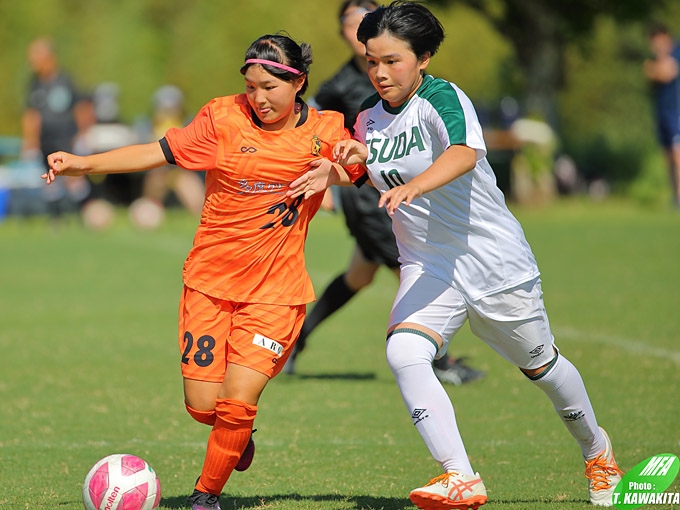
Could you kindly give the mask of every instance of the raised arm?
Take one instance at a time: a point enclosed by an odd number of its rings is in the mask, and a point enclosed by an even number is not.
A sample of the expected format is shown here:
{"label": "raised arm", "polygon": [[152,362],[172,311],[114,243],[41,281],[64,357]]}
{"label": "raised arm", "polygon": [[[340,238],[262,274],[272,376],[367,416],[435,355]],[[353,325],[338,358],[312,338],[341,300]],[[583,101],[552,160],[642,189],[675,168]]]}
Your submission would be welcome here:
{"label": "raised arm", "polygon": [[447,149],[435,160],[433,164],[422,173],[403,185],[394,187],[381,195],[379,202],[380,207],[384,207],[391,216],[401,203],[410,204],[412,200],[428,192],[438,188],[467,173],[475,167],[476,161],[476,151],[472,148],[465,145],[452,145]]}
{"label": "raised arm", "polygon": [[50,185],[58,175],[71,176],[118,173],[126,173],[146,170],[168,164],[159,141],[147,144],[131,145],[103,153],[86,156],[78,156],[65,152],[56,152],[48,156],[49,171],[41,176]]}

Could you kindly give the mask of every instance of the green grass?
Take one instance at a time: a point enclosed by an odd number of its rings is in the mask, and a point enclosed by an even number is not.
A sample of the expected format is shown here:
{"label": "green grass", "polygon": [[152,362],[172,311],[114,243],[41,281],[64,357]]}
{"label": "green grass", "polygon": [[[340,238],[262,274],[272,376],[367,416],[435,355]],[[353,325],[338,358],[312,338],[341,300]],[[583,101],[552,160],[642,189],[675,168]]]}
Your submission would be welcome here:
{"label": "green grass", "polygon": [[[174,210],[160,230],[147,233],[130,228],[122,211],[113,230],[99,233],[85,231],[73,222],[56,230],[41,220],[26,222],[10,219],[0,225],[0,509],[81,509],[80,494],[83,477],[94,462],[109,453],[126,452],[144,457],[159,474],[163,487],[162,509],[182,509],[202,463],[208,429],[192,421],[183,408],[175,327],[183,261],[191,243],[196,220]],[[655,453],[680,453],[680,346],[680,214],[643,210],[627,204],[569,201],[546,208],[516,210],[542,269],[546,304],[559,348],[582,372],[600,423],[610,431],[621,467],[627,470]],[[251,469],[231,476],[222,499],[223,509],[411,509],[407,493],[440,472],[410,420],[384,358],[384,329],[397,282],[389,272],[382,270],[373,284],[318,328],[298,362],[298,376],[278,376],[264,392],[256,422],[257,455]],[[470,364],[488,372],[485,380],[461,387],[447,386],[473,466],[483,475],[490,496],[486,509],[590,509],[579,451],[545,397],[516,370],[465,329],[452,343],[451,354],[470,356]],[[352,245],[341,218],[323,213],[314,220],[307,246],[309,269],[318,292],[347,265]],[[680,492],[677,479],[669,491]]]}

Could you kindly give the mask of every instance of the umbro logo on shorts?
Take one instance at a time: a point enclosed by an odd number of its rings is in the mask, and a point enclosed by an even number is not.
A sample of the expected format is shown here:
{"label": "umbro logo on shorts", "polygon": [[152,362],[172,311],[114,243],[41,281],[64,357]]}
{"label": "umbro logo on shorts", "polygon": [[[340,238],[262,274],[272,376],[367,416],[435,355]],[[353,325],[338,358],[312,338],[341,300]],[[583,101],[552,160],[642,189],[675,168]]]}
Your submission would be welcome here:
{"label": "umbro logo on shorts", "polygon": [[257,149],[255,147],[249,146],[241,146],[240,151],[243,153],[253,153],[257,152]]}
{"label": "umbro logo on shorts", "polygon": [[539,356],[543,353],[544,349],[544,345],[542,344],[537,347],[529,352],[531,354],[531,358],[535,358]]}

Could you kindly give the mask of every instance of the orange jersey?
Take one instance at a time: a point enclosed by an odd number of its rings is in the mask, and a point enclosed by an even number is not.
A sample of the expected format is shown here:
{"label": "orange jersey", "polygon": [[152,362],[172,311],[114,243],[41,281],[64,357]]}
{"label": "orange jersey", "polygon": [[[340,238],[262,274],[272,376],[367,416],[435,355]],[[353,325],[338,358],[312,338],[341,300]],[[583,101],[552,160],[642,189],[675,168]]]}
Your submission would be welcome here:
{"label": "orange jersey", "polygon": [[[184,264],[183,279],[187,286],[209,296],[236,302],[296,305],[314,301],[313,287],[305,266],[304,247],[309,223],[321,205],[322,193],[307,199],[285,197],[291,182],[308,171],[311,162],[322,157],[331,158],[332,147],[340,140],[349,138],[349,132],[344,128],[342,115],[335,112],[321,112],[305,106],[302,111],[302,119],[294,129],[271,132],[263,130],[254,123],[252,110],[244,94],[217,98],[205,105],[187,127],[169,129],[161,143],[171,152],[170,161],[187,170],[206,170],[206,200],[192,248]],[[359,166],[348,169],[354,181],[364,172]]]}

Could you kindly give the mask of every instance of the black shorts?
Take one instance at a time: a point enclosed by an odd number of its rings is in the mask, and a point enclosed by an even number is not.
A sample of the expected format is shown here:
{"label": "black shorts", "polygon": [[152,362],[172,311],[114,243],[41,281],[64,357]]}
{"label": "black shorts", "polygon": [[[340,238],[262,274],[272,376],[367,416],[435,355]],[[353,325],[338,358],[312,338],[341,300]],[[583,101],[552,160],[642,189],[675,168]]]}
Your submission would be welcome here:
{"label": "black shorts", "polygon": [[355,239],[365,258],[372,262],[384,265],[391,269],[399,267],[398,259],[399,255],[395,238],[392,229],[392,221],[384,208],[378,208],[380,193],[370,185],[365,184],[359,188],[352,186],[344,186],[339,189],[341,204],[345,218],[346,224],[351,234]]}

